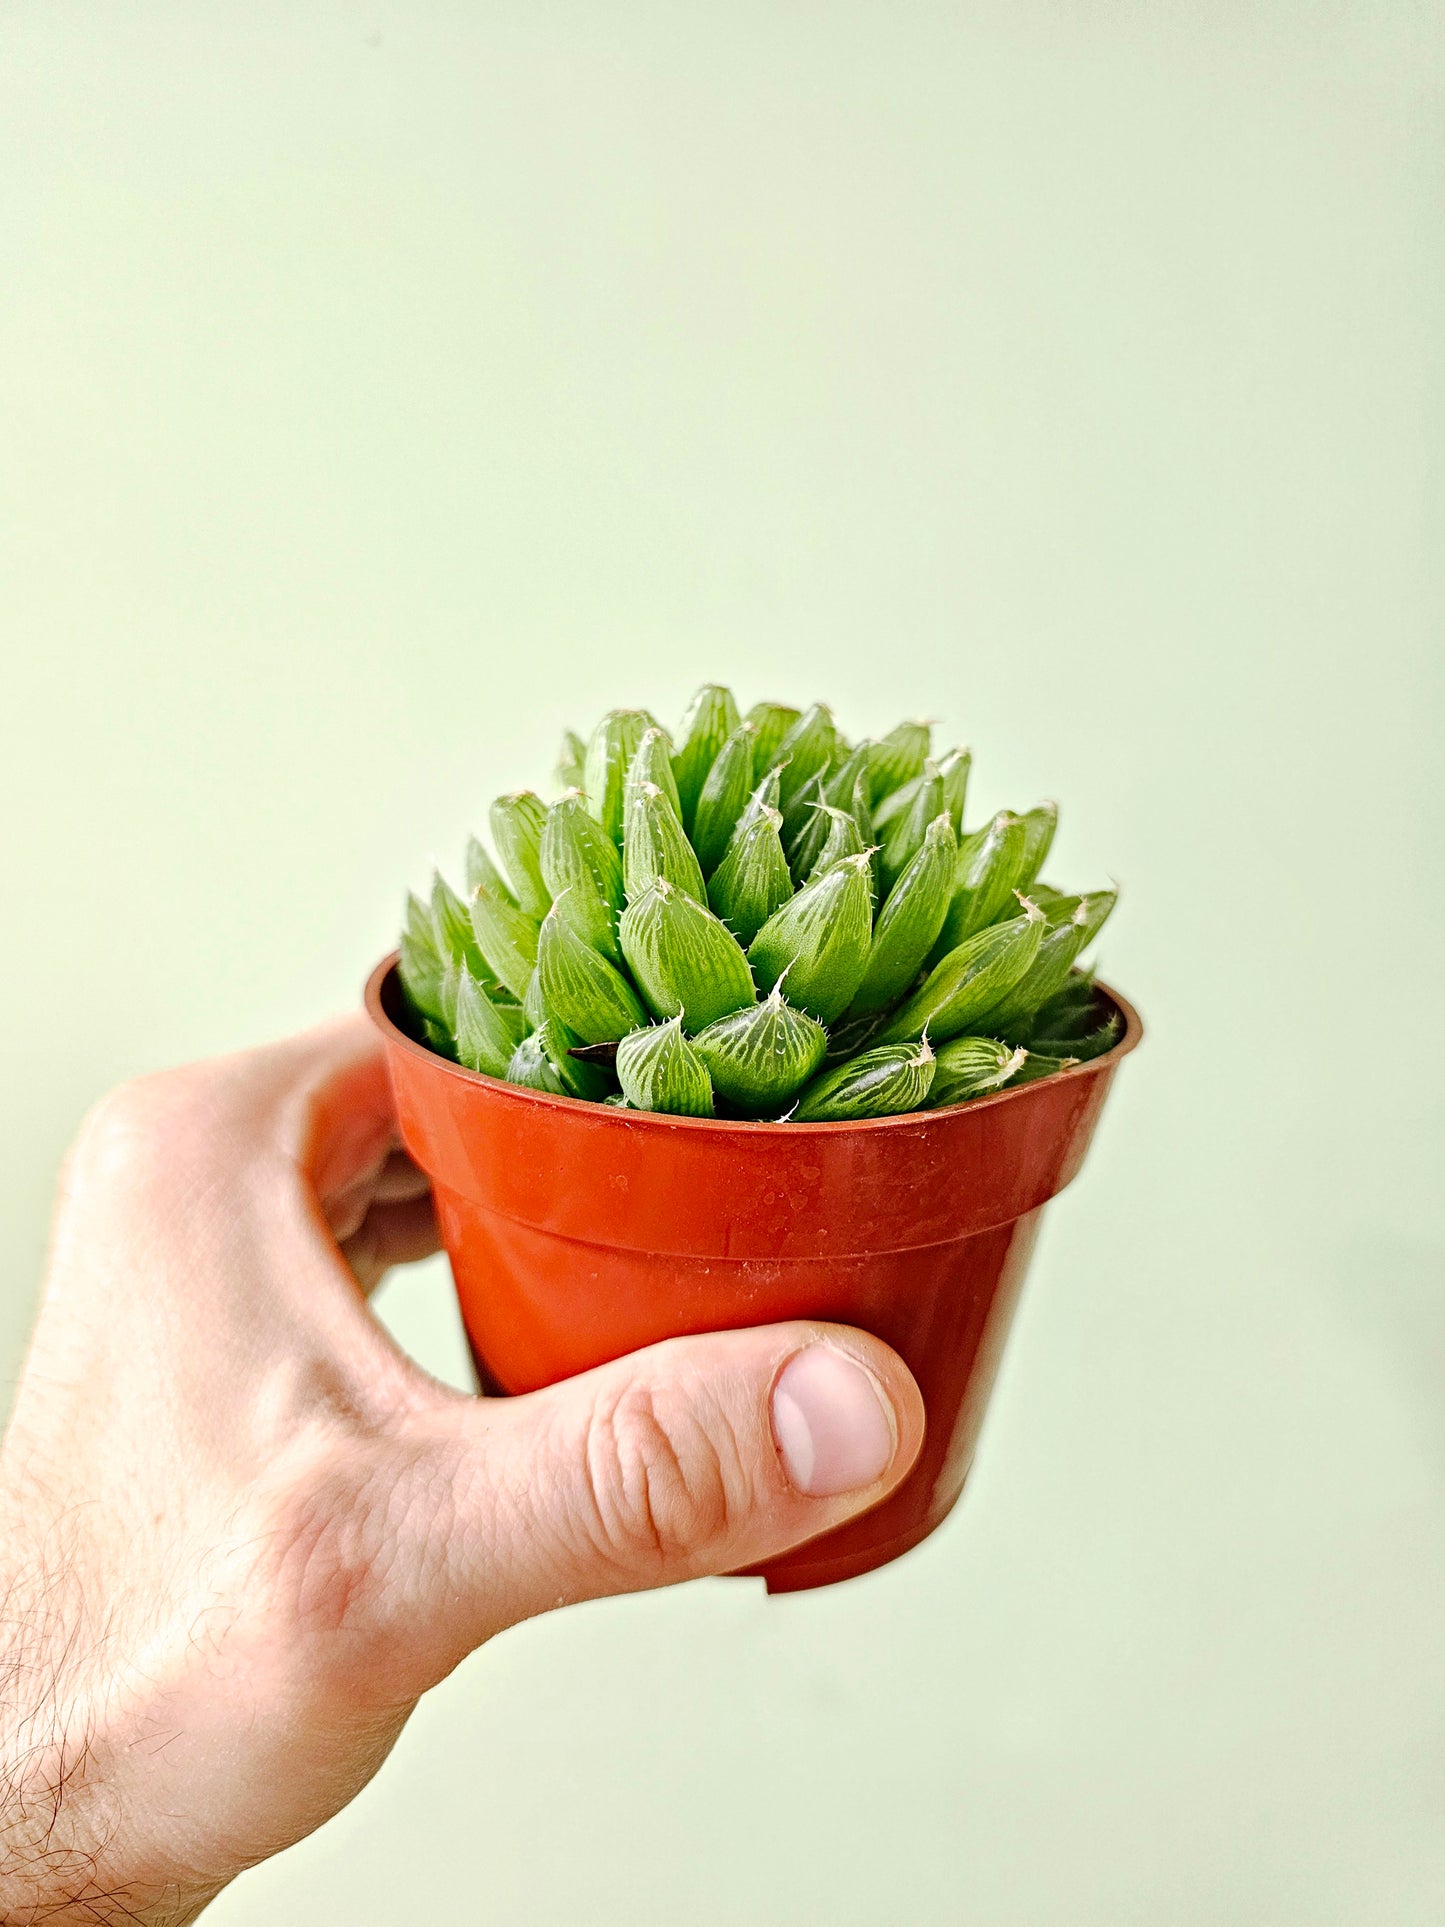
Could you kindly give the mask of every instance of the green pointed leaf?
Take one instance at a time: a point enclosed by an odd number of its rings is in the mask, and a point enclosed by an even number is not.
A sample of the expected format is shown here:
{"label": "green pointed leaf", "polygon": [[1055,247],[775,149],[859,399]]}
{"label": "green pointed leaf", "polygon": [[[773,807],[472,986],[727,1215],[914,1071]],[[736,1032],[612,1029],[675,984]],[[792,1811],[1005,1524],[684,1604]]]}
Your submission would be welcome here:
{"label": "green pointed leaf", "polygon": [[656,1016],[667,1019],[682,1013],[686,1030],[693,1032],[756,999],[747,958],[726,926],[692,897],[676,889],[666,877],[658,876],[648,891],[628,907],[621,920],[620,937],[624,954],[639,989]]}
{"label": "green pointed leaf", "polygon": [[623,961],[617,934],[616,922],[610,909],[583,880],[565,889],[557,900],[561,913],[582,940],[601,953],[615,967],[620,967]]}
{"label": "green pointed leaf", "polygon": [[1065,1054],[1039,1053],[1030,1049],[1023,1052],[1023,1061],[1015,1071],[1008,1082],[1010,1088],[1046,1078],[1076,1065],[1080,1060],[1077,1056]]}
{"label": "green pointed leaf", "polygon": [[924,764],[931,752],[932,725],[921,721],[905,721],[873,744],[870,754],[870,802],[875,811],[884,798],[922,772]]}
{"label": "green pointed leaf", "polygon": [[928,1097],[934,1073],[934,1055],[926,1039],[872,1050],[820,1075],[805,1088],[792,1115],[794,1122],[837,1122],[902,1114],[919,1108]]}
{"label": "green pointed leaf", "polygon": [[756,733],[754,752],[755,770],[767,770],[777,763],[779,750],[788,733],[800,720],[801,713],[798,709],[785,705],[763,702],[754,705],[747,713],[745,720],[754,726]]}
{"label": "green pointed leaf", "polygon": [[1073,916],[1058,924],[1046,916],[1045,929],[1037,955],[1027,972],[990,1014],[990,1024],[1000,1037],[1019,1042],[1026,1041],[1037,1010],[1060,992],[1068,980],[1072,966],[1085,943],[1087,912],[1082,899]]}
{"label": "green pointed leaf", "polygon": [[929,824],[946,811],[943,779],[937,765],[929,761],[913,791],[909,804],[881,831],[882,843],[878,861],[880,888],[885,895],[922,847]]}
{"label": "green pointed leaf", "polygon": [[774,764],[757,784],[745,805],[735,827],[729,846],[738,841],[766,809],[779,810],[781,767]]}
{"label": "green pointed leaf", "polygon": [[924,780],[924,776],[920,772],[880,799],[872,811],[875,834],[881,835],[899,818],[905,815]]}
{"label": "green pointed leaf", "polygon": [[871,849],[878,843],[871,805],[871,758],[875,745],[865,738],[828,774],[824,789],[825,800],[831,807],[847,809],[852,813],[858,829],[861,847]]}
{"label": "green pointed leaf", "polygon": [[1047,801],[1024,814],[1025,835],[1016,888],[1028,892],[1047,858],[1053,842],[1058,820],[1058,806],[1056,802]]}
{"label": "green pointed leaf", "polygon": [[537,972],[544,1008],[586,1044],[617,1040],[646,1021],[646,1014],[627,980],[601,953],[583,940],[555,905],[541,927],[537,956]]}
{"label": "green pointed leaf", "polygon": [[828,1041],[824,1062],[830,1067],[855,1057],[876,1044],[891,1013],[885,1010],[856,1017],[846,1014],[828,1026]]}
{"label": "green pointed leaf", "polygon": [[495,846],[519,907],[538,920],[545,916],[552,900],[541,871],[540,848],[546,812],[541,800],[532,791],[517,791],[497,797],[490,808],[490,825]]}
{"label": "green pointed leaf", "polygon": [[[993,1015],[1001,1034],[1032,1044],[1033,1036],[1065,1034],[1058,1028],[1069,1015],[1076,1015],[1081,1028],[1087,1027],[1093,996],[1093,974],[1071,978],[1072,966],[1101,929],[1117,901],[1117,891],[1110,890],[1075,899],[1073,914],[1056,924],[1052,911],[1047,915],[1047,927],[1038,957],[1024,978]],[[1071,981],[1077,988],[1069,992]]]}
{"label": "green pointed leaf", "polygon": [[506,1078],[510,1061],[524,1033],[524,1020],[517,1006],[498,1007],[487,997],[483,988],[470,973],[461,973],[456,1001],[454,1030],[457,1061],[472,1070],[500,1078]]}
{"label": "green pointed leaf", "polygon": [[[823,805],[823,780],[820,774],[810,779],[785,807],[780,801],[777,805],[783,816],[781,839],[791,867],[796,863],[797,856],[813,825],[817,812]],[[776,766],[780,780],[785,774],[785,765]],[[756,815],[755,807],[750,803],[747,814]]]}
{"label": "green pointed leaf", "polygon": [[1050,1053],[1069,1053],[1084,1042],[1096,1026],[1094,1011],[1085,1010],[1042,1018],[1036,1013],[1015,1021],[1000,1023],[996,1017],[990,1017],[990,1027],[999,1029],[1009,1040],[1024,1044],[1030,1049],[1047,1045]]}
{"label": "green pointed leaf", "polygon": [[404,924],[400,940],[399,975],[409,1004],[418,1017],[440,1024],[445,1024],[441,999],[441,980],[445,961],[439,949],[430,912],[413,893],[408,893]]}
{"label": "green pointed leaf", "polygon": [[703,781],[694,814],[691,839],[704,876],[709,878],[723,859],[753,786],[755,726],[746,722],[739,725],[723,745]]}
{"label": "green pointed leaf", "polygon": [[513,904],[517,900],[485,847],[476,836],[468,838],[465,857],[465,873],[468,899],[481,887]]}
{"label": "green pointed leaf", "polygon": [[548,808],[540,846],[540,863],[545,884],[555,901],[564,903],[564,915],[583,938],[614,962],[620,964],[621,954],[616,935],[616,918],[623,900],[623,871],[619,851],[588,812],[580,790],[566,793]]}
{"label": "green pointed leaf", "polygon": [[542,874],[553,900],[565,889],[582,882],[589,883],[594,893],[617,915],[624,903],[622,858],[617,846],[589,813],[583,793],[575,789],[564,793],[548,810],[542,837],[540,856]]}
{"label": "green pointed leaf", "polygon": [[617,1072],[624,1097],[632,1109],[709,1118],[714,1114],[713,1087],[705,1064],[683,1033],[681,1017],[632,1032],[618,1043]]}
{"label": "green pointed leaf", "polygon": [[955,894],[934,954],[944,953],[1013,910],[1017,880],[1022,872],[1028,829],[1022,817],[1003,810],[983,829],[965,839],[959,851]]}
{"label": "green pointed leaf", "polygon": [[766,809],[734,843],[708,885],[708,901],[715,914],[726,923],[741,945],[747,946],[773,912],[793,895],[793,883],[779,834],[782,821],[779,811]]}
{"label": "green pointed leaf", "polygon": [[822,1061],[829,1037],[821,1023],[786,1002],[777,984],[765,1000],[722,1017],[699,1032],[692,1042],[711,1075],[715,1091],[735,1110],[749,1117],[778,1116]]}
{"label": "green pointed leaf", "polygon": [[973,1036],[959,1038],[941,1046],[936,1055],[935,1072],[928,1099],[928,1108],[935,1109],[957,1104],[1002,1088],[1021,1068],[1029,1053],[992,1037]]}
{"label": "green pointed leaf", "polygon": [[508,1082],[559,1096],[569,1095],[557,1072],[545,1047],[546,1041],[540,1031],[534,1031],[524,1038],[515,1051],[508,1065],[506,1076]]}
{"label": "green pointed leaf", "polygon": [[656,878],[663,877],[698,902],[706,902],[707,893],[700,866],[674,809],[657,785],[647,782],[629,800],[623,855],[625,891],[629,903],[643,896]]}
{"label": "green pointed leaf", "polygon": [[[1021,985],[1011,992],[1005,1012],[1000,1012],[1000,1023],[1011,1023],[1010,1035],[1023,1032],[1057,1000],[1075,1003],[1085,1015],[1094,997],[1094,973],[1073,972],[1059,964],[1061,957],[1075,963],[1108,922],[1120,897],[1118,890],[1090,890],[1089,896],[1067,896],[1051,891],[1044,912],[1048,925],[1037,961]],[[1044,972],[1046,956],[1053,962]],[[1027,1043],[1027,1035],[1020,1035],[1020,1043]]]}
{"label": "green pointed leaf", "polygon": [[[502,987],[478,943],[469,910],[439,873],[435,873],[430,902],[430,918],[437,950],[444,968],[449,965],[458,970],[466,970],[479,979],[489,995],[499,994]],[[449,1005],[444,1020],[450,1025],[451,1014]]]}
{"label": "green pointed leaf", "polygon": [[784,812],[782,839],[794,879],[800,882],[812,868],[819,848],[827,833],[826,806],[822,774],[814,776],[792,800]]}
{"label": "green pointed leaf", "polygon": [[[935,765],[944,785],[943,808],[947,810],[953,822],[956,835],[962,835],[962,823],[972,759],[968,748],[953,748]],[[906,812],[931,776],[926,762],[924,769],[884,797],[873,814],[875,832],[880,833]]]}
{"label": "green pointed leaf", "polygon": [[449,1029],[443,1024],[429,1018],[422,1018],[421,1023],[423,1038],[430,1049],[449,1060],[455,1061],[455,1045]]}
{"label": "green pointed leaf", "polygon": [[470,917],[476,942],[487,969],[520,1000],[524,997],[536,962],[539,922],[481,884],[473,894]]}
{"label": "green pointed leaf", "polygon": [[843,1012],[855,994],[866,969],[872,934],[872,905],[869,857],[862,855],[846,859],[806,885],[767,921],[749,947],[748,958],[761,991],[768,992],[785,977],[789,1000],[826,1025]]}
{"label": "green pointed leaf", "polygon": [[559,1019],[549,1014],[538,1027],[535,1034],[565,1094],[590,1102],[601,1102],[615,1089],[615,1079],[602,1066],[573,1057],[571,1047],[582,1042]]}
{"label": "green pointed leaf", "polygon": [[787,825],[790,806],[808,787],[815,777],[824,777],[831,767],[837,742],[837,732],[831,710],[825,704],[813,704],[795,723],[784,738],[775,755],[775,761],[781,766],[780,803]]}
{"label": "green pointed leaf", "polygon": [[[872,828],[871,809],[868,801],[869,778],[866,772],[857,778],[851,812],[858,829],[862,846],[871,852],[877,850],[877,840]],[[875,859],[870,865],[870,891],[875,914],[877,909],[881,890],[880,875]]]}
{"label": "green pointed leaf", "polygon": [[1085,936],[1081,948],[1087,948],[1095,939],[1112,913],[1118,901],[1118,889],[1090,892],[1084,900],[1085,915],[1084,920]]}
{"label": "green pointed leaf", "polygon": [[[846,858],[867,853],[854,816],[850,810],[821,805],[816,820],[821,830],[821,842],[815,834],[811,839],[815,853],[802,874],[803,880],[811,881]],[[806,851],[799,851],[799,866],[806,860]]]}
{"label": "green pointed leaf", "polygon": [[740,726],[740,717],[733,693],[723,685],[705,684],[696,693],[683,719],[672,764],[684,827],[693,834],[696,810],[704,782],[728,740]]}
{"label": "green pointed leaf", "polygon": [[430,949],[436,960],[438,971],[441,966],[442,956],[437,944],[436,931],[429,906],[420,899],[414,891],[408,891],[404,913],[404,932],[423,948]]}
{"label": "green pointed leaf", "polygon": [[1074,968],[1060,991],[1039,1005],[1029,1021],[1040,1036],[1075,1035],[1081,1037],[1093,1026],[1096,1003],[1096,989],[1092,970]]}
{"label": "green pointed leaf", "polygon": [[635,797],[645,785],[652,784],[660,790],[681,824],[682,820],[680,801],[673,770],[670,738],[660,725],[653,725],[644,732],[629,764],[624,786],[623,826],[625,839],[627,818]]}
{"label": "green pointed leaf", "polygon": [[569,729],[564,731],[554,771],[555,786],[562,791],[575,788],[581,790],[585,787],[586,744],[580,736]]}
{"label": "green pointed leaf", "polygon": [[856,1017],[883,1010],[910,988],[936,942],[950,904],[958,847],[950,815],[943,810],[927,828],[923,844],[895,883],[878,917],[864,977],[850,1007],[849,1016]]}
{"label": "green pointed leaf", "polygon": [[442,1010],[442,1023],[447,1032],[454,1036],[455,1030],[457,1001],[461,979],[467,974],[463,965],[448,961],[444,964],[439,989],[439,999]]}
{"label": "green pointed leaf", "polygon": [[945,806],[950,816],[957,837],[962,838],[962,827],[972,761],[971,751],[963,746],[950,750],[938,765],[943,779]]}
{"label": "green pointed leaf", "polygon": [[585,788],[590,812],[613,842],[620,845],[624,818],[624,792],[628,768],[645,731],[656,724],[648,711],[619,709],[608,712],[598,725],[588,745],[585,763]]}
{"label": "green pointed leaf", "polygon": [[1042,913],[1026,900],[1023,915],[979,931],[937,963],[921,988],[908,1000],[882,1033],[882,1042],[892,1043],[929,1034],[937,1043],[976,1029],[1022,978],[1037,955],[1045,925]]}
{"label": "green pointed leaf", "polygon": [[863,739],[831,767],[824,781],[824,799],[831,807],[852,809],[856,785],[860,778],[869,779],[872,753],[875,746],[869,739]]}
{"label": "green pointed leaf", "polygon": [[1104,1022],[1079,1039],[1067,1038],[1040,1037],[1029,1045],[1029,1054],[1066,1054],[1081,1062],[1089,1061],[1114,1047],[1122,1033],[1123,1023],[1117,1013],[1111,1012]]}
{"label": "green pointed leaf", "polygon": [[1027,893],[1044,911],[1050,925],[1062,924],[1073,917],[1085,899],[1081,893],[1067,893],[1048,885],[1036,882]]}
{"label": "green pointed leaf", "polygon": [[430,905],[431,918],[437,950],[444,964],[449,961],[460,967],[468,967],[481,978],[491,973],[477,943],[467,908],[440,873],[434,874]]}

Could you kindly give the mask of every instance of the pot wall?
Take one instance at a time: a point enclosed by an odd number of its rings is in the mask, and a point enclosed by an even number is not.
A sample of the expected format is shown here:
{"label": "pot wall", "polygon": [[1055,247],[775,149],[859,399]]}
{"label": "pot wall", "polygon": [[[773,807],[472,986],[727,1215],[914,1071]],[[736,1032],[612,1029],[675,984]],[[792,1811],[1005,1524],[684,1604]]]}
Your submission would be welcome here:
{"label": "pot wall", "polygon": [[803,1317],[857,1325],[894,1346],[918,1379],[928,1417],[924,1449],[908,1479],[877,1508],[763,1568],[770,1590],[798,1589],[852,1576],[895,1557],[932,1531],[959,1497],[1044,1205],[1079,1169],[1118,1062],[1142,1034],[1136,1013],[1116,997],[1127,1031],[1112,1053],[1060,1075],[952,1109],[849,1124],[741,1124],[627,1112],[527,1090],[460,1069],[408,1038],[394,959],[387,959],[369,983],[367,1005],[385,1037],[403,1141],[435,1187],[440,1222],[478,1372],[488,1391],[523,1393],[666,1337]]}

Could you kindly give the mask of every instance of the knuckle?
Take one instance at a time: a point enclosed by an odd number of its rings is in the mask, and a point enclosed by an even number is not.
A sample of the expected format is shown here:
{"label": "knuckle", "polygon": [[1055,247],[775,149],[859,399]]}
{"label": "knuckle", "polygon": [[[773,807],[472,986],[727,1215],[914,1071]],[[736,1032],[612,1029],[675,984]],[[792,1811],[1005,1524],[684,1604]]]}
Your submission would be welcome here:
{"label": "knuckle", "polygon": [[149,1129],[153,1107],[149,1079],[140,1079],[121,1084],[107,1092],[94,1103],[82,1123],[75,1147],[79,1153],[102,1158],[122,1153]]}
{"label": "knuckle", "polygon": [[630,1385],[614,1396],[599,1400],[591,1415],[586,1444],[590,1489],[603,1551],[630,1568],[640,1564],[668,1570],[687,1565],[690,1559],[729,1537],[749,1502],[748,1480],[736,1441],[720,1407],[653,1386]]}
{"label": "knuckle", "polygon": [[97,1170],[125,1169],[140,1161],[149,1161],[159,1146],[184,1142],[189,1135],[185,1125],[194,1122],[198,1096],[195,1079],[184,1072],[169,1071],[135,1079],[110,1090],[95,1103],[82,1124],[74,1149],[75,1161]]}

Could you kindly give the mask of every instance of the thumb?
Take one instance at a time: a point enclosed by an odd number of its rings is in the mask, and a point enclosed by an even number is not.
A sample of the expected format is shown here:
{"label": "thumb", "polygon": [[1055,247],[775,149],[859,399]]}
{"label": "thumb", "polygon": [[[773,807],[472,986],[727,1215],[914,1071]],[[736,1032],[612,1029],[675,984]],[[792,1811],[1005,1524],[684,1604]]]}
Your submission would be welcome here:
{"label": "thumb", "polygon": [[451,1598],[472,1623],[454,1630],[471,1646],[501,1627],[557,1605],[734,1570],[776,1556],[879,1502],[906,1475],[923,1444],[924,1414],[918,1387],[898,1355],[858,1329],[809,1324],[788,1324],[671,1340],[534,1394],[453,1408],[452,1519],[448,1557]]}

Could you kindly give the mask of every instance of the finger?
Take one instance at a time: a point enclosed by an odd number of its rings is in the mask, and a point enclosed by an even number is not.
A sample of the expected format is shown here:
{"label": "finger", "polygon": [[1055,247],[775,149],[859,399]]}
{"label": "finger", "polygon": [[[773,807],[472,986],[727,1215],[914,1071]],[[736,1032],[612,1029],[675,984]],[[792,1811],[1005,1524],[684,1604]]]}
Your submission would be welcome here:
{"label": "finger", "polygon": [[907,1473],[922,1444],[925,1417],[918,1388],[899,1356],[870,1335],[837,1326],[791,1324],[672,1340],[528,1397],[458,1404],[424,1421],[446,1428],[438,1444],[447,1468],[433,1488],[446,1493],[444,1544],[437,1559],[438,1603],[449,1600],[457,1617],[458,1656],[496,1628],[567,1601],[670,1584],[701,1574],[726,1572],[767,1560],[877,1503]]}
{"label": "finger", "polygon": [[[435,1250],[435,1232],[425,1178],[399,1148],[395,1111],[383,1046],[368,1018],[356,1012],[281,1041],[145,1078],[113,1095],[127,1162],[123,1194],[135,1199],[137,1166],[145,1175],[148,1208],[174,1224],[190,1223],[187,1201],[202,1192],[231,1198],[230,1208],[215,1218],[233,1245],[248,1238],[265,1246],[267,1283],[309,1316],[328,1316],[331,1340],[347,1339],[365,1369],[379,1328],[358,1309],[352,1279],[371,1289],[389,1266]],[[415,1207],[366,1225],[375,1204]]]}
{"label": "finger", "polygon": [[255,1143],[267,1139],[301,1170],[339,1239],[352,1234],[364,1213],[373,1185],[404,1183],[399,1195],[416,1195],[425,1184],[408,1161],[400,1151],[394,1104],[383,1046],[373,1026],[363,1013],[353,1013],[270,1045],[191,1067],[178,1076],[197,1081],[216,1121]]}
{"label": "finger", "polygon": [[364,1014],[356,1012],[271,1044],[163,1072],[127,1087],[128,1101],[163,1117],[191,1121],[191,1135],[203,1143],[225,1148],[233,1163],[238,1150],[272,1150],[301,1168],[323,1203],[381,1165],[398,1136],[382,1041]]}
{"label": "finger", "polygon": [[407,1201],[428,1194],[430,1189],[429,1179],[402,1149],[392,1148],[377,1177],[374,1192],[377,1202],[383,1203]]}
{"label": "finger", "polygon": [[287,1120],[298,1133],[297,1158],[323,1201],[369,1174],[379,1173],[398,1143],[395,1109],[384,1051],[368,1020],[361,1016],[315,1035],[315,1049],[299,1062],[297,1100]]}
{"label": "finger", "polygon": [[368,1296],[391,1267],[416,1262],[434,1254],[441,1246],[431,1197],[429,1191],[420,1197],[372,1206],[355,1232],[341,1243],[341,1252]]}
{"label": "finger", "polygon": [[374,1204],[402,1203],[430,1195],[429,1180],[405,1153],[389,1146],[382,1146],[374,1163],[343,1189],[319,1200],[326,1218],[337,1241],[344,1244],[355,1234]]}

